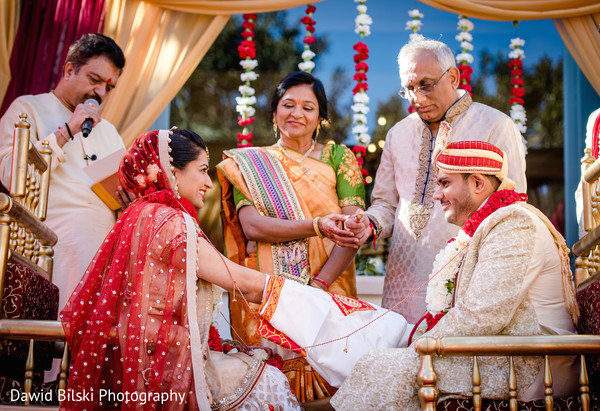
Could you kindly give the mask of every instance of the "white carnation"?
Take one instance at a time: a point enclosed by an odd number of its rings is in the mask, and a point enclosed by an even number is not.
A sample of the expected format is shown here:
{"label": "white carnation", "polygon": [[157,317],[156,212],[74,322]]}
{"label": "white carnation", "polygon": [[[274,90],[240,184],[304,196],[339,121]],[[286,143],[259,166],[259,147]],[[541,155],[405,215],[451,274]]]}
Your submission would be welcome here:
{"label": "white carnation", "polygon": [[467,19],[460,19],[458,22],[458,29],[465,31],[471,31],[474,29],[474,25],[473,22]]}
{"label": "white carnation", "polygon": [[509,53],[508,55],[510,59],[524,59],[525,57],[524,51],[521,49],[515,49],[510,52]]}
{"label": "white carnation", "polygon": [[252,70],[258,66],[258,62],[257,60],[245,59],[240,61],[240,65],[245,69],[248,70]]}
{"label": "white carnation", "polygon": [[364,146],[368,145],[371,141],[371,137],[369,134],[365,133],[360,133],[357,138],[360,144]]}
{"label": "white carnation", "polygon": [[473,62],[473,57],[471,54],[467,53],[461,53],[456,56],[456,61],[459,63],[467,62],[465,63],[470,64]]}
{"label": "white carnation", "polygon": [[522,39],[517,37],[518,38],[515,38],[511,39],[510,48],[523,47],[525,43],[525,40]]}
{"label": "white carnation", "polygon": [[357,7],[357,11],[360,13],[366,13],[367,11],[367,6],[362,4],[359,4]]}
{"label": "white carnation", "polygon": [[368,132],[368,128],[367,126],[363,124],[358,124],[360,125],[354,125],[356,126],[352,127],[352,133],[355,134],[359,134],[366,133]]}
{"label": "white carnation", "polygon": [[471,34],[467,32],[461,32],[455,36],[455,39],[460,42],[465,41],[472,42],[473,38]]}
{"label": "white carnation", "polygon": [[252,349],[253,353],[252,357],[254,360],[267,361],[269,357],[268,353],[264,350],[259,348],[254,348]]}
{"label": "white carnation", "polygon": [[253,96],[255,93],[255,89],[251,87],[244,85],[242,85],[238,87],[239,93],[245,96]]}
{"label": "white carnation", "polygon": [[303,71],[308,71],[314,69],[315,65],[315,63],[311,61],[305,61],[298,64],[299,69]]}
{"label": "white carnation", "polygon": [[460,47],[464,50],[472,51],[474,47],[473,47],[472,43],[466,41],[462,41],[464,42],[461,42]]}
{"label": "white carnation", "polygon": [[255,108],[251,106],[241,105],[237,105],[236,107],[236,111],[247,118],[249,117],[253,117],[255,114]]}
{"label": "white carnation", "polygon": [[366,115],[358,113],[353,115],[353,120],[356,122],[367,123],[367,119]]}
{"label": "white carnation", "polygon": [[411,33],[409,36],[410,41],[412,41],[420,37],[420,35],[416,33]]}
{"label": "white carnation", "polygon": [[362,103],[356,103],[358,104],[353,104],[351,107],[352,110],[357,113],[361,113],[365,114],[369,113],[369,107]]}
{"label": "white carnation", "polygon": [[370,101],[370,99],[366,93],[362,92],[357,92],[353,97],[353,102],[355,103],[359,103],[368,104]]}
{"label": "white carnation", "polygon": [[355,24],[358,25],[371,25],[372,23],[372,18],[367,14],[359,14],[355,19]]}
{"label": "white carnation", "polygon": [[256,104],[256,97],[254,96],[250,96],[246,97],[236,97],[236,103],[239,105],[252,105]]}
{"label": "white carnation", "polygon": [[301,56],[303,60],[310,60],[315,57],[316,54],[313,51],[309,50],[304,50]]}
{"label": "white carnation", "polygon": [[422,18],[425,16],[421,13],[420,13],[418,9],[414,9],[409,11],[408,10],[408,15],[413,18],[418,17],[418,18]]}
{"label": "white carnation", "polygon": [[404,29],[411,30],[419,30],[422,26],[423,24],[421,20],[410,20],[406,22],[406,28]]}
{"label": "white carnation", "polygon": [[258,78],[258,74],[252,71],[248,72],[241,73],[240,77],[241,81],[245,82],[249,81],[253,81],[257,79]]}
{"label": "white carnation", "polygon": [[368,25],[357,25],[355,29],[355,33],[364,35],[365,36],[369,36],[371,32],[370,31],[370,26]]}

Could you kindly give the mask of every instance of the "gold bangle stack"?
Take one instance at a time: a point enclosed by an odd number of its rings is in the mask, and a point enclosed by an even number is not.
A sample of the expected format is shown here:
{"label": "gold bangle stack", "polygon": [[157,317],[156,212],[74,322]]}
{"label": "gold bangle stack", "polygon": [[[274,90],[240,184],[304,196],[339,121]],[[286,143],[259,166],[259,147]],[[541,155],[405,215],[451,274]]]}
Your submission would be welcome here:
{"label": "gold bangle stack", "polygon": [[319,228],[318,224],[320,217],[315,217],[313,220],[313,227],[316,234],[320,239],[323,239],[324,237]]}

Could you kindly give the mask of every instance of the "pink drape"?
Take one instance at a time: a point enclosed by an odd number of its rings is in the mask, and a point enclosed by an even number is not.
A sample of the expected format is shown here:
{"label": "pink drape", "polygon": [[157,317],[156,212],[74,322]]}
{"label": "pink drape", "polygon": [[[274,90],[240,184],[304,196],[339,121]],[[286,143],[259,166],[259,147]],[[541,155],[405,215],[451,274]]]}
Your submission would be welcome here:
{"label": "pink drape", "polygon": [[10,64],[12,76],[0,110],[0,117],[16,97],[23,95],[44,93],[54,88],[62,73],[62,67],[68,51],[68,46],[86,32],[102,32],[104,21],[105,0],[24,0],[20,22],[11,55]]}

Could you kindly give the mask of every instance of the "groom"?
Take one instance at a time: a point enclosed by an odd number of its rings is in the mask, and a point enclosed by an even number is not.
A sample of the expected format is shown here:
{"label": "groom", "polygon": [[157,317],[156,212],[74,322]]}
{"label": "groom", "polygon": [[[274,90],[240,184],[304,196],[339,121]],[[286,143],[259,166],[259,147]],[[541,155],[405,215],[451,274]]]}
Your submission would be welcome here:
{"label": "groom", "polygon": [[[563,239],[543,214],[525,202],[527,195],[514,192],[514,184],[507,176],[507,162],[504,152],[490,143],[478,141],[453,142],[435,154],[438,182],[434,200],[440,201],[446,220],[461,227],[459,233],[436,258],[427,286],[427,314],[418,325],[413,341],[424,333],[433,337],[477,335],[513,335],[574,334],[578,311],[566,247]],[[336,410],[419,409],[417,377],[420,366],[418,355],[407,340],[412,327],[405,325],[402,317],[392,311],[382,316],[380,309],[358,301],[342,301],[336,296],[286,282],[281,284],[271,277],[264,295],[261,313],[264,319],[284,334],[283,338],[305,348],[308,361],[324,368],[322,375],[326,376],[330,366],[341,386],[330,402]],[[438,388],[442,395],[471,396],[471,359],[462,358],[434,358],[434,366],[439,378]],[[479,361],[482,381],[483,398],[508,398],[506,357],[484,357]],[[527,401],[543,397],[543,376],[540,359],[528,357],[515,358],[520,400]],[[578,370],[574,357],[553,357],[551,366],[555,377],[553,388],[557,396],[570,394],[576,387]],[[302,320],[292,320],[290,313],[299,308],[306,312]],[[357,344],[366,354],[357,356]]]}
{"label": "groom", "polygon": [[[462,227],[458,234],[436,258],[427,288],[427,315],[417,334],[424,332],[433,337],[476,335],[507,335],[574,334],[578,312],[565,241],[540,211],[525,203],[526,195],[514,192],[514,184],[507,176],[506,154],[492,144],[478,141],[454,142],[436,154],[438,186],[433,198],[440,202],[447,221]],[[416,380],[419,369],[419,358],[411,345],[407,348],[375,349],[361,358],[330,403],[338,410],[397,409],[419,409]],[[438,388],[443,395],[471,395],[471,359],[462,358],[434,358],[434,366],[439,378]],[[483,398],[508,398],[508,375],[507,358],[485,357],[480,360]],[[539,359],[521,357],[516,359],[519,385],[519,400],[527,401],[543,397],[543,382]],[[553,388],[558,396],[570,394],[576,388],[577,368],[573,357],[557,357],[552,364],[553,375],[557,376]]]}

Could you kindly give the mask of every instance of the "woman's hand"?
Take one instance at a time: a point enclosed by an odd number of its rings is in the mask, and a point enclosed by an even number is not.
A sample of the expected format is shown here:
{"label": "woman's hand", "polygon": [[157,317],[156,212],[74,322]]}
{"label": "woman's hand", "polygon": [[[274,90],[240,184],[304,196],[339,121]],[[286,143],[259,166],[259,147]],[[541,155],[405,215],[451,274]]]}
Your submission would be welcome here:
{"label": "woman's hand", "polygon": [[345,220],[344,225],[344,229],[352,232],[354,237],[358,240],[358,244],[359,246],[365,243],[372,233],[372,229],[368,217],[364,216],[364,210],[358,210],[354,215],[350,216]]}
{"label": "woman's hand", "polygon": [[343,227],[343,223],[347,220],[349,216],[344,214],[330,214],[319,219],[318,223],[320,232],[326,237],[335,242],[339,246],[358,248],[358,240],[350,229],[340,228],[340,224]]}

